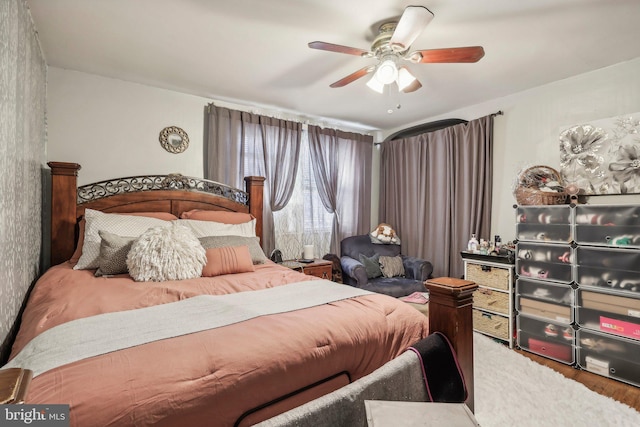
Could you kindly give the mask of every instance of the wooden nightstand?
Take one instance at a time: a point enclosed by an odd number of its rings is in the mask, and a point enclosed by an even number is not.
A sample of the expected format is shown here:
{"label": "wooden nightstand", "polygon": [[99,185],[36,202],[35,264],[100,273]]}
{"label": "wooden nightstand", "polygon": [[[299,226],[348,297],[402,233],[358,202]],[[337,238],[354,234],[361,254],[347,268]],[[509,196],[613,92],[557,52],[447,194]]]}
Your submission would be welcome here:
{"label": "wooden nightstand", "polygon": [[311,263],[302,263],[295,260],[287,260],[282,263],[282,265],[302,272],[307,275],[315,276],[323,279],[332,280],[332,263],[333,262],[321,259],[316,259]]}

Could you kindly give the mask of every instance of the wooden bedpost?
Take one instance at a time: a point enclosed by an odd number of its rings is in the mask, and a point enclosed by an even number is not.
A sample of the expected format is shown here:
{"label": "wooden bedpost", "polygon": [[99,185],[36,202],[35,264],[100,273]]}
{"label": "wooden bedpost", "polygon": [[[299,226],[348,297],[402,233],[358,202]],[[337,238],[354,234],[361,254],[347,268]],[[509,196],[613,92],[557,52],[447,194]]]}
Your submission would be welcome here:
{"label": "wooden bedpost", "polygon": [[59,264],[71,258],[74,251],[74,246],[76,219],[77,189],[77,174],[81,167],[79,164],[62,162],[47,162],[51,170],[51,255],[50,257],[51,265]]}
{"label": "wooden bedpost", "polygon": [[426,285],[429,292],[429,327],[431,331],[439,331],[446,335],[454,347],[464,377],[468,392],[467,405],[474,412],[474,381],[473,358],[473,325],[472,312],[473,292],[478,286],[473,282],[465,280],[444,277],[427,280]]}
{"label": "wooden bedpost", "polygon": [[263,195],[265,178],[257,176],[249,176],[244,178],[245,182],[246,191],[249,195],[249,211],[256,219],[256,234],[261,240],[263,243]]}

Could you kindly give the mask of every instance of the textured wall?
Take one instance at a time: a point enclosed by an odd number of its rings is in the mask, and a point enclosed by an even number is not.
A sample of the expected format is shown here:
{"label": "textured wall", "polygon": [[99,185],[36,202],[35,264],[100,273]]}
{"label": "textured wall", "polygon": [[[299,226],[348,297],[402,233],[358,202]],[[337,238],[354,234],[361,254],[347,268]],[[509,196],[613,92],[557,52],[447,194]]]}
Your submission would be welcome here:
{"label": "textured wall", "polygon": [[6,351],[6,339],[19,311],[22,302],[29,287],[39,274],[41,246],[41,179],[45,156],[45,133],[46,65],[29,10],[24,0],[0,0],[0,207],[0,340],[3,344],[0,356]]}

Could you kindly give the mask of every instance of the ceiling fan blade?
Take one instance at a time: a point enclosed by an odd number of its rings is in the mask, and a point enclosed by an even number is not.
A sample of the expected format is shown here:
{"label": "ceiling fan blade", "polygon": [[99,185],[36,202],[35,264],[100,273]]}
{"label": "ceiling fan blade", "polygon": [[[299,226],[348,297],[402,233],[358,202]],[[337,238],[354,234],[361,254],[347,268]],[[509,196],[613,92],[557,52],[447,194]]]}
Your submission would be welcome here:
{"label": "ceiling fan blade", "polygon": [[424,50],[416,51],[409,54],[406,58],[412,62],[417,63],[471,63],[479,61],[484,55],[484,49],[480,46],[471,46],[467,47],[449,48]]}
{"label": "ceiling fan blade", "polygon": [[309,48],[315,49],[347,54],[359,56],[365,56],[369,55],[369,51],[357,48],[318,41],[308,43]]}
{"label": "ceiling fan blade", "polygon": [[392,49],[398,52],[403,52],[409,48],[424,29],[434,17],[433,13],[425,7],[421,6],[408,6],[401,17],[389,42]]}
{"label": "ceiling fan blade", "polygon": [[337,81],[330,85],[330,87],[335,88],[342,87],[368,74],[374,70],[376,66],[367,66]]}

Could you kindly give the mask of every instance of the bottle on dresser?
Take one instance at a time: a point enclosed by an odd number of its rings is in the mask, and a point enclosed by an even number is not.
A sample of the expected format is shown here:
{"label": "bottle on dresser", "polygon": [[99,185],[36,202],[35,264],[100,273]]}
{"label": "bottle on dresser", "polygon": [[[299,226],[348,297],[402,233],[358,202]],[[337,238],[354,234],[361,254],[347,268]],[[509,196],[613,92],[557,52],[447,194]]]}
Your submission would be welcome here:
{"label": "bottle on dresser", "polygon": [[479,249],[479,243],[476,237],[475,233],[473,233],[468,243],[467,247],[467,251],[473,253],[477,253]]}

